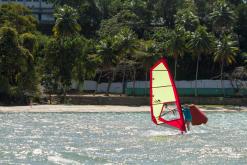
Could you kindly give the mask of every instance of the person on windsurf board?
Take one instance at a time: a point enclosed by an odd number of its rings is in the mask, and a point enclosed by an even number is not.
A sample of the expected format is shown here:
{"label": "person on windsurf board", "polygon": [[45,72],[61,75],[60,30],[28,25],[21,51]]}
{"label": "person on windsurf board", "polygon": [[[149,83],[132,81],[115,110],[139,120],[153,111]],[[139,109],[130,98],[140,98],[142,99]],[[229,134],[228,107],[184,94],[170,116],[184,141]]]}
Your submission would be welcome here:
{"label": "person on windsurf board", "polygon": [[182,108],[182,110],[184,117],[185,124],[187,128],[188,131],[190,131],[190,125],[192,121],[192,116],[190,110],[190,108],[188,104],[185,104]]}

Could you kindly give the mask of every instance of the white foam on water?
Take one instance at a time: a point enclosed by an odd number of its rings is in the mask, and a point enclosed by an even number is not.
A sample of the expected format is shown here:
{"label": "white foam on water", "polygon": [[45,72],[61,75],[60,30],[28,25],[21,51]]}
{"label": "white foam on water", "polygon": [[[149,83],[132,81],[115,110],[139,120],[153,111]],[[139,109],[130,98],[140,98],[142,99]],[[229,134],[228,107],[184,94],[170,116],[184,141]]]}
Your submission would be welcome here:
{"label": "white foam on water", "polygon": [[42,153],[43,153],[41,149],[35,149],[31,152],[35,155],[42,155]]}
{"label": "white foam on water", "polygon": [[137,129],[137,127],[132,126],[128,126],[124,128],[126,130]]}
{"label": "white foam on water", "polygon": [[57,155],[55,156],[48,156],[48,161],[62,165],[80,165],[82,164],[78,162],[73,160],[67,159],[64,158]]}
{"label": "white foam on water", "polygon": [[123,148],[116,148],[115,151],[117,152],[119,152],[125,149]]}
{"label": "white foam on water", "polygon": [[98,151],[100,149],[96,148],[85,148],[86,151]]}
{"label": "white foam on water", "polygon": [[203,134],[208,133],[208,131],[200,129],[201,130],[196,129],[198,130],[195,130],[187,131],[192,134]]}
{"label": "white foam on water", "polygon": [[191,134],[191,131],[188,131],[184,134]]}
{"label": "white foam on water", "polygon": [[46,123],[50,123],[51,121],[47,119],[40,119],[41,122]]}
{"label": "white foam on water", "polygon": [[178,152],[183,153],[187,153],[185,154],[189,153],[192,153],[194,150],[194,148],[190,148],[186,147],[188,148],[180,148],[176,149]]}
{"label": "white foam on water", "polygon": [[69,151],[77,151],[79,149],[74,147],[69,146],[65,146],[65,149]]}
{"label": "white foam on water", "polygon": [[27,158],[27,151],[23,151],[19,153],[14,153],[15,157],[19,159],[24,160]]}
{"label": "white foam on water", "polygon": [[220,147],[216,148],[208,147],[204,147],[200,150],[201,154],[201,155],[206,156],[222,157],[223,157],[238,159],[244,156],[242,155],[244,154],[239,153],[232,148],[230,147]]}
{"label": "white foam on water", "polygon": [[182,134],[180,132],[174,131],[159,131],[149,130],[145,132],[144,135],[144,136],[148,137],[157,136],[172,136]]}

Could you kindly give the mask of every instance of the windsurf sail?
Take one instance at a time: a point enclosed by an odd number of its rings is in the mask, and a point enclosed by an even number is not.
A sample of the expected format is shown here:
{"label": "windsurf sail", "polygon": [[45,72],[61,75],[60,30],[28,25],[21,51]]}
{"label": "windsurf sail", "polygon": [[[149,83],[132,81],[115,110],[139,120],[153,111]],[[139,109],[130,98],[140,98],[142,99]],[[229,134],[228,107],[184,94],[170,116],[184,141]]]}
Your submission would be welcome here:
{"label": "windsurf sail", "polygon": [[176,128],[183,132],[184,131],[186,131],[183,115],[180,103],[179,98],[174,81],[169,70],[168,65],[165,59],[160,59],[150,70],[150,100],[151,114],[152,120],[155,124],[159,125],[170,126],[173,128]]}

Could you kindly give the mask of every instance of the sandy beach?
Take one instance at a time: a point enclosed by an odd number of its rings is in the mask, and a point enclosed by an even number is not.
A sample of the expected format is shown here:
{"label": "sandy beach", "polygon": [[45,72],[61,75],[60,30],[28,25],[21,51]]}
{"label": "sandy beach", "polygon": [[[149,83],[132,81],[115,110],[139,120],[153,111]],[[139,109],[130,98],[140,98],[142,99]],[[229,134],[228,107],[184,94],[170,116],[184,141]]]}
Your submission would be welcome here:
{"label": "sandy beach", "polygon": [[[64,112],[147,112],[151,111],[149,106],[122,106],[102,105],[34,105],[32,106],[0,106],[0,111],[1,113],[8,112],[40,112],[38,113],[45,112],[57,112],[55,113]],[[241,106],[232,106],[206,105],[199,105],[201,106],[197,106],[203,111],[214,111],[233,112],[237,112],[241,111],[247,112],[247,107]]]}

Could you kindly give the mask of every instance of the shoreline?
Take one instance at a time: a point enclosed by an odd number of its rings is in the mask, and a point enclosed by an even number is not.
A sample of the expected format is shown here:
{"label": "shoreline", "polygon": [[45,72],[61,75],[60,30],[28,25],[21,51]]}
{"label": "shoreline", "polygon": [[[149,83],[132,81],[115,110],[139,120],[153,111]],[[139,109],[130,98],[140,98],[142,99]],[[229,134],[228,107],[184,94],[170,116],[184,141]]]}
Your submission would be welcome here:
{"label": "shoreline", "polygon": [[[86,113],[93,112],[97,113],[102,112],[129,112],[150,112],[150,106],[127,106],[107,105],[34,105],[32,106],[0,106],[0,113],[12,113],[10,112],[16,113],[27,112],[34,113],[32,112],[41,113],[50,113],[48,112],[57,113],[66,113],[64,112],[71,113]],[[245,106],[232,106],[206,105],[198,105],[197,107],[201,110],[205,112],[247,112],[247,107]]]}

